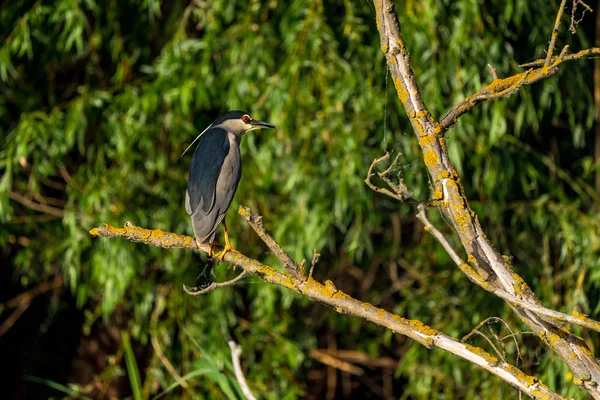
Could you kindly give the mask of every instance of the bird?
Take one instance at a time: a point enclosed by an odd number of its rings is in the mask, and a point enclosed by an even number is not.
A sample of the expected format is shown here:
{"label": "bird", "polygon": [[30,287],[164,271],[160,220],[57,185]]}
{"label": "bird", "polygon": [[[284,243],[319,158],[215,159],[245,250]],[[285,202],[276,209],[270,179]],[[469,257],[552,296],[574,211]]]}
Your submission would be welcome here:
{"label": "bird", "polygon": [[242,175],[242,161],[240,146],[243,135],[247,132],[262,128],[277,129],[274,125],[267,122],[256,120],[244,111],[234,110],[220,116],[211,124],[187,147],[182,156],[198,141],[197,145],[192,157],[185,199],[185,208],[191,219],[195,238],[197,245],[209,243],[209,257],[213,257],[214,238],[219,224],[223,225],[225,245],[218,255],[220,262],[228,252],[235,251],[230,242],[226,224],[226,213],[233,199]]}

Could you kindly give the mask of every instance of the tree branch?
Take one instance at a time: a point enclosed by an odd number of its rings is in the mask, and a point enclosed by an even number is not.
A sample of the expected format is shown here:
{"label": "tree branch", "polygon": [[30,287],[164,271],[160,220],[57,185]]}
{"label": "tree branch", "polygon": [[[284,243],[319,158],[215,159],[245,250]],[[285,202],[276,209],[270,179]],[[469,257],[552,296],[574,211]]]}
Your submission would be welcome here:
{"label": "tree branch", "polygon": [[558,10],[553,29],[550,42],[547,53],[547,56],[545,60],[544,66],[549,66],[551,61],[555,43],[558,36],[559,28],[561,23],[561,19],[563,14],[566,3],[566,0],[562,0]]}
{"label": "tree branch", "polygon": [[11,191],[9,193],[9,198],[18,202],[26,207],[36,211],[38,211],[60,218],[64,218],[64,210],[53,206],[36,202],[17,192]]}
{"label": "tree branch", "polygon": [[240,359],[242,351],[240,346],[236,343],[234,341],[230,340],[228,344],[231,350],[232,356],[232,361],[234,368],[234,372],[237,380],[241,388],[243,393],[247,400],[256,400],[256,397],[252,393],[245,379],[243,372],[241,368]]}
{"label": "tree branch", "polygon": [[[428,348],[436,347],[465,359],[487,370],[528,395],[535,398],[563,399],[565,398],[553,392],[536,378],[525,374],[517,368],[500,360],[480,348],[465,344],[417,320],[410,320],[388,312],[382,309],[356,299],[337,289],[330,280],[322,284],[312,278],[299,279],[290,271],[284,272],[263,264],[238,252],[230,252],[225,255],[224,260],[243,269],[246,273],[257,275],[266,282],[290,289],[307,297],[330,306],[339,313],[354,315],[411,338]],[[157,229],[150,230],[134,226],[128,223],[121,229],[106,224],[90,230],[90,234],[109,238],[122,237],[135,242],[139,242],[164,248],[181,248],[208,253],[209,247],[207,243],[198,247],[193,237],[179,235]],[[247,208],[240,208],[239,213],[250,221],[256,221],[258,216]]]}
{"label": "tree branch", "polygon": [[[496,290],[505,292],[532,306],[541,306],[540,302],[521,277],[511,268],[510,259],[499,254],[485,234],[475,213],[471,208],[458,174],[449,157],[443,132],[461,115],[474,106],[468,101],[463,102],[464,107],[446,118],[446,126],[434,120],[425,105],[410,64],[410,58],[403,40],[392,0],[374,0],[382,50],[385,54],[388,65],[399,98],[402,102],[416,135],[423,154],[423,159],[436,188],[440,186],[443,198],[440,209],[452,223],[468,256],[468,264],[462,264],[461,269],[467,276],[474,275],[485,278],[482,282]],[[509,303],[518,316],[552,349],[560,356],[573,372],[575,383],[584,388],[596,399],[600,399],[600,364],[582,340],[565,327],[549,318],[524,308]],[[511,78],[498,80],[474,101],[481,101],[484,97],[509,95],[523,85],[556,74],[557,65],[552,65],[518,74]],[[473,270],[474,274],[467,274],[466,270]]]}
{"label": "tree branch", "polygon": [[584,327],[600,332],[600,322],[594,320],[574,310],[572,315],[567,314],[549,309],[541,305],[532,304],[497,287],[489,284],[485,278],[477,274],[470,265],[460,258],[456,252],[451,246],[448,241],[443,235],[427,218],[425,208],[420,206],[417,216],[425,226],[425,230],[432,234],[444,248],[448,254],[455,263],[467,276],[470,280],[485,290],[498,296],[505,300],[512,305],[518,306],[546,317],[560,321]]}
{"label": "tree branch", "polygon": [[572,54],[566,55],[569,46],[565,46],[559,56],[554,56],[549,52],[550,58],[541,59],[520,65],[520,67],[541,67],[536,69],[532,69],[506,78],[497,78],[474,94],[466,98],[459,104],[451,109],[440,119],[439,123],[438,134],[444,133],[463,115],[468,112],[481,102],[485,101],[509,96],[515,93],[522,87],[553,76],[558,72],[558,66],[566,61],[578,60],[590,56],[600,54],[600,48],[591,48]]}
{"label": "tree branch", "polygon": [[183,284],[183,289],[187,294],[192,295],[197,295],[206,294],[218,288],[228,286],[232,286],[234,285],[248,275],[248,273],[245,269],[240,274],[234,278],[228,281],[222,282],[214,282],[209,285],[205,287],[189,287]]}
{"label": "tree branch", "polygon": [[285,268],[298,280],[305,280],[305,276],[303,271],[287,253],[273,238],[265,229],[262,223],[262,217],[252,212],[248,207],[240,206],[238,212],[242,218],[248,222],[263,241],[276,256]]}

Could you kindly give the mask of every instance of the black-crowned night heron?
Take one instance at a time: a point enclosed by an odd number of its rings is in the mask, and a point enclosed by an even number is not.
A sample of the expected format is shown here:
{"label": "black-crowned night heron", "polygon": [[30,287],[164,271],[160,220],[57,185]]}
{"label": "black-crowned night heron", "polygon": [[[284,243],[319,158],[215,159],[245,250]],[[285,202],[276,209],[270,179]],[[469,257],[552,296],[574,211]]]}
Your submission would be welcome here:
{"label": "black-crowned night heron", "polygon": [[225,245],[223,251],[218,255],[221,261],[226,253],[233,250],[229,238],[226,225],[225,216],[235,194],[242,174],[242,160],[239,148],[243,134],[249,131],[262,128],[276,128],[272,124],[253,119],[249,114],[242,111],[231,111],[217,119],[200,134],[184,152],[185,153],[195,142],[199,141],[192,158],[186,194],[185,206],[187,212],[191,217],[195,238],[198,244],[210,243],[209,257],[212,256],[213,242],[218,225],[222,222],[224,231]]}

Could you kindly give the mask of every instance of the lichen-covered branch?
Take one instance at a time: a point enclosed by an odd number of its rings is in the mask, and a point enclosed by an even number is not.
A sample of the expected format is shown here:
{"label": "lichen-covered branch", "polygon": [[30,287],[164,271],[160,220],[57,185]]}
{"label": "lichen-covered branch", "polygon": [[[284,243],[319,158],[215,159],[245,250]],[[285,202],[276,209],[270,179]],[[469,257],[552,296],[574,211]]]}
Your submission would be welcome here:
{"label": "lichen-covered branch", "polygon": [[[280,271],[270,266],[265,265],[238,252],[229,252],[223,257],[225,261],[243,269],[244,273],[256,275],[265,281],[291,290],[330,306],[339,313],[353,315],[367,320],[410,338],[429,348],[438,348],[465,359],[485,369],[533,398],[550,399],[565,399],[552,391],[538,379],[524,373],[517,368],[495,357],[484,350],[461,342],[417,320],[410,320],[356,299],[336,288],[330,280],[322,284],[311,277],[299,279],[290,270]],[[209,248],[208,244],[198,247],[194,238],[160,230],[149,230],[126,223],[122,229],[105,224],[89,231],[91,235],[111,238],[121,237],[133,241],[165,248],[182,248],[194,251],[200,251],[208,254]],[[244,206],[239,212],[255,229],[260,217]]]}
{"label": "lichen-covered branch", "polygon": [[483,87],[476,93],[462,100],[461,103],[451,109],[440,119],[439,123],[438,134],[442,134],[448,130],[463,115],[468,112],[481,102],[510,96],[515,93],[522,87],[553,76],[558,72],[558,66],[566,61],[578,60],[587,57],[600,54],[600,48],[592,48],[580,51],[577,53],[567,55],[568,46],[565,46],[558,56],[552,56],[549,52],[550,58],[542,59],[520,65],[527,68],[538,67],[506,78],[495,78],[491,83]]}
{"label": "lichen-covered branch", "polygon": [[300,267],[277,242],[272,237],[264,227],[262,223],[262,217],[252,212],[248,207],[240,206],[238,213],[248,222],[263,241],[275,255],[286,269],[296,278],[299,280],[304,280],[305,278],[303,270]]}
{"label": "lichen-covered branch", "polygon": [[555,23],[552,31],[550,43],[548,48],[547,55],[546,59],[543,66],[549,66],[552,58],[555,43],[558,36],[560,24],[561,24],[561,20],[564,10],[566,4],[566,0],[562,0],[558,10],[557,15],[555,19]]}
{"label": "lichen-covered branch", "polygon": [[[512,268],[509,258],[498,253],[483,231],[477,215],[471,208],[458,174],[449,157],[443,133],[456,119],[484,99],[509,95],[523,85],[548,77],[556,73],[557,65],[551,64],[519,74],[512,78],[496,79],[472,100],[465,101],[443,121],[435,121],[426,107],[410,64],[410,56],[404,43],[392,0],[375,0],[377,25],[380,35],[381,48],[385,55],[398,96],[404,106],[421,148],[425,164],[434,183],[436,200],[440,190],[442,199],[440,209],[452,223],[464,249],[468,256],[467,263],[461,265],[462,272],[470,271],[484,279],[481,283],[515,297],[531,306],[541,306],[539,300],[524,281]],[[569,329],[553,319],[509,302],[508,303],[522,320],[539,337],[569,366],[575,377],[574,382],[584,388],[596,399],[600,399],[600,364],[581,338],[573,334]],[[555,63],[567,57],[564,50]]]}
{"label": "lichen-covered branch", "polygon": [[470,280],[479,286],[505,300],[512,305],[517,306],[555,320],[585,327],[600,332],[600,322],[594,320],[574,310],[572,315],[567,314],[549,309],[541,305],[533,304],[523,300],[507,292],[496,286],[487,284],[486,279],[479,275],[463,260],[459,256],[439,230],[431,223],[427,217],[425,208],[419,205],[419,212],[417,216],[425,226],[425,230],[432,234],[444,248],[453,261],[467,276]]}

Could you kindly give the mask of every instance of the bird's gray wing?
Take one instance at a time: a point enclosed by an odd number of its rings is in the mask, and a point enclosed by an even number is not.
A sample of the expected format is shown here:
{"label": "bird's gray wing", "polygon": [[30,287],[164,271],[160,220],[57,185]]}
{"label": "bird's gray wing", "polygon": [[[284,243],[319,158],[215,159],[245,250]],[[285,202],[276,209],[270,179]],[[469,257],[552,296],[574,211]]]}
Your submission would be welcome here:
{"label": "bird's gray wing", "polygon": [[230,145],[226,130],[219,128],[211,128],[202,135],[196,148],[192,160],[186,194],[186,210],[189,215],[196,214],[206,215],[210,213],[215,203],[215,197],[217,181],[224,161],[229,152]]}

